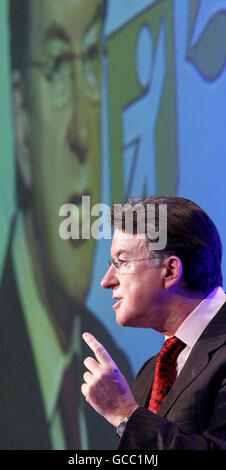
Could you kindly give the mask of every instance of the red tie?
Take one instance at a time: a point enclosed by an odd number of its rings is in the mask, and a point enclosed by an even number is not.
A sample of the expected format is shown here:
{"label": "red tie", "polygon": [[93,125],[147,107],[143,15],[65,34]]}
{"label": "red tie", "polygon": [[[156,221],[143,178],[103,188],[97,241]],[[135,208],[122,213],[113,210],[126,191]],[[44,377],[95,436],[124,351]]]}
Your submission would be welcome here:
{"label": "red tie", "polygon": [[151,396],[148,409],[156,413],[165,399],[168,393],[176,378],[176,361],[179,354],[185,346],[183,342],[174,336],[167,339],[163,345],[157,359],[155,370],[154,380],[152,390]]}
{"label": "red tie", "polygon": [[65,371],[62,383],[61,390],[59,398],[58,406],[61,413],[67,446],[67,449],[81,449],[80,436],[79,420],[78,416],[79,412],[80,400],[81,393],[80,392],[80,377],[79,368],[75,357],[74,357],[69,367]]}

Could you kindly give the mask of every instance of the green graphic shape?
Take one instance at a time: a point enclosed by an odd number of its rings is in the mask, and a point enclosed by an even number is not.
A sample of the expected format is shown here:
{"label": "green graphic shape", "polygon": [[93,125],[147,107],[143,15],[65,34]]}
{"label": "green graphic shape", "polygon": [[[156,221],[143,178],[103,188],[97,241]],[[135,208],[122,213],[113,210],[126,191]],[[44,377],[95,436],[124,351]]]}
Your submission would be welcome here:
{"label": "green graphic shape", "polygon": [[144,96],[147,92],[147,88],[141,86],[138,79],[136,58],[137,44],[139,33],[143,25],[149,26],[153,40],[153,55],[155,55],[156,47],[158,40],[160,25],[163,20],[165,29],[165,65],[166,71],[155,129],[155,150],[156,182],[157,194],[176,194],[178,182],[178,153],[177,130],[176,95],[175,70],[174,30],[173,13],[173,1],[166,0],[156,3],[138,15],[116,32],[109,36],[107,43],[108,56],[109,116],[109,139],[111,174],[112,201],[115,203],[124,201],[126,195],[125,193],[123,171],[125,171],[123,164],[123,131],[122,114],[125,107]]}

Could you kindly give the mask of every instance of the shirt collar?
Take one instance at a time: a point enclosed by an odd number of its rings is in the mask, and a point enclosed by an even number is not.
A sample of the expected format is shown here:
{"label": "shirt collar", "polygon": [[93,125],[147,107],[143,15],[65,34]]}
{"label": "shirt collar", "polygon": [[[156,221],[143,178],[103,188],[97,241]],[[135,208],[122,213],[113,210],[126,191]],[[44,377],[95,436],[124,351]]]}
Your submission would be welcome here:
{"label": "shirt collar", "polygon": [[187,345],[192,348],[204,330],[210,322],[226,301],[226,295],[223,290],[219,285],[205,298],[201,301],[199,305],[190,313],[180,326],[176,332],[175,335]]}
{"label": "shirt collar", "polygon": [[[81,340],[78,336],[72,343],[71,350],[66,355],[62,350],[46,308],[40,297],[34,278],[32,265],[28,249],[22,215],[20,214],[17,220],[13,241],[13,262],[17,280],[17,283],[26,324],[28,331],[35,362],[39,379],[42,397],[47,419],[49,421],[51,420],[56,406],[63,375],[65,369],[70,362],[76,346],[79,351]],[[80,331],[78,323],[80,318],[76,317],[76,325],[74,325],[74,337]]]}

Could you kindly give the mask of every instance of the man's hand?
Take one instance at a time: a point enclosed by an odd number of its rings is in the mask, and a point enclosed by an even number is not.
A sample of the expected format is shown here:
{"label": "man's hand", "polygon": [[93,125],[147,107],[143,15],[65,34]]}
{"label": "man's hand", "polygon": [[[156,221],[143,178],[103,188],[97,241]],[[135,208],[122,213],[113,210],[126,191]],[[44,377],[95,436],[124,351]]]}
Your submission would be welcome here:
{"label": "man's hand", "polygon": [[85,341],[95,354],[97,360],[91,357],[85,358],[84,363],[89,371],[85,372],[83,377],[85,382],[82,386],[81,390],[86,399],[95,410],[107,419],[110,423],[116,427],[126,416],[130,416],[139,406],[135,400],[128,384],[124,377],[104,347],[89,333],[84,333],[82,336]]}

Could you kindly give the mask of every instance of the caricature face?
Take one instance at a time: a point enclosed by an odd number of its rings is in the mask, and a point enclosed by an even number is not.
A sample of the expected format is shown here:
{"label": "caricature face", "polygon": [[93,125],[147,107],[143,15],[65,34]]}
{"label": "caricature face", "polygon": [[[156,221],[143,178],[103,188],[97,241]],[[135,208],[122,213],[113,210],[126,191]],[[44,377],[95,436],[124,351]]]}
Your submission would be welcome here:
{"label": "caricature face", "polygon": [[92,205],[100,201],[101,145],[101,115],[100,108],[102,72],[101,68],[103,13],[103,0],[42,0],[36,1],[32,0],[29,12],[30,29],[29,34],[30,47],[28,73],[28,111],[28,126],[29,156],[27,165],[29,177],[25,183],[30,185],[32,192],[32,210],[34,223],[33,232],[40,246],[40,251],[47,273],[60,284],[67,294],[79,301],[83,301],[89,285],[94,251],[94,240],[62,240],[59,235],[59,226],[63,219],[58,216],[61,204],[70,203],[81,205],[81,195],[90,195]]}

